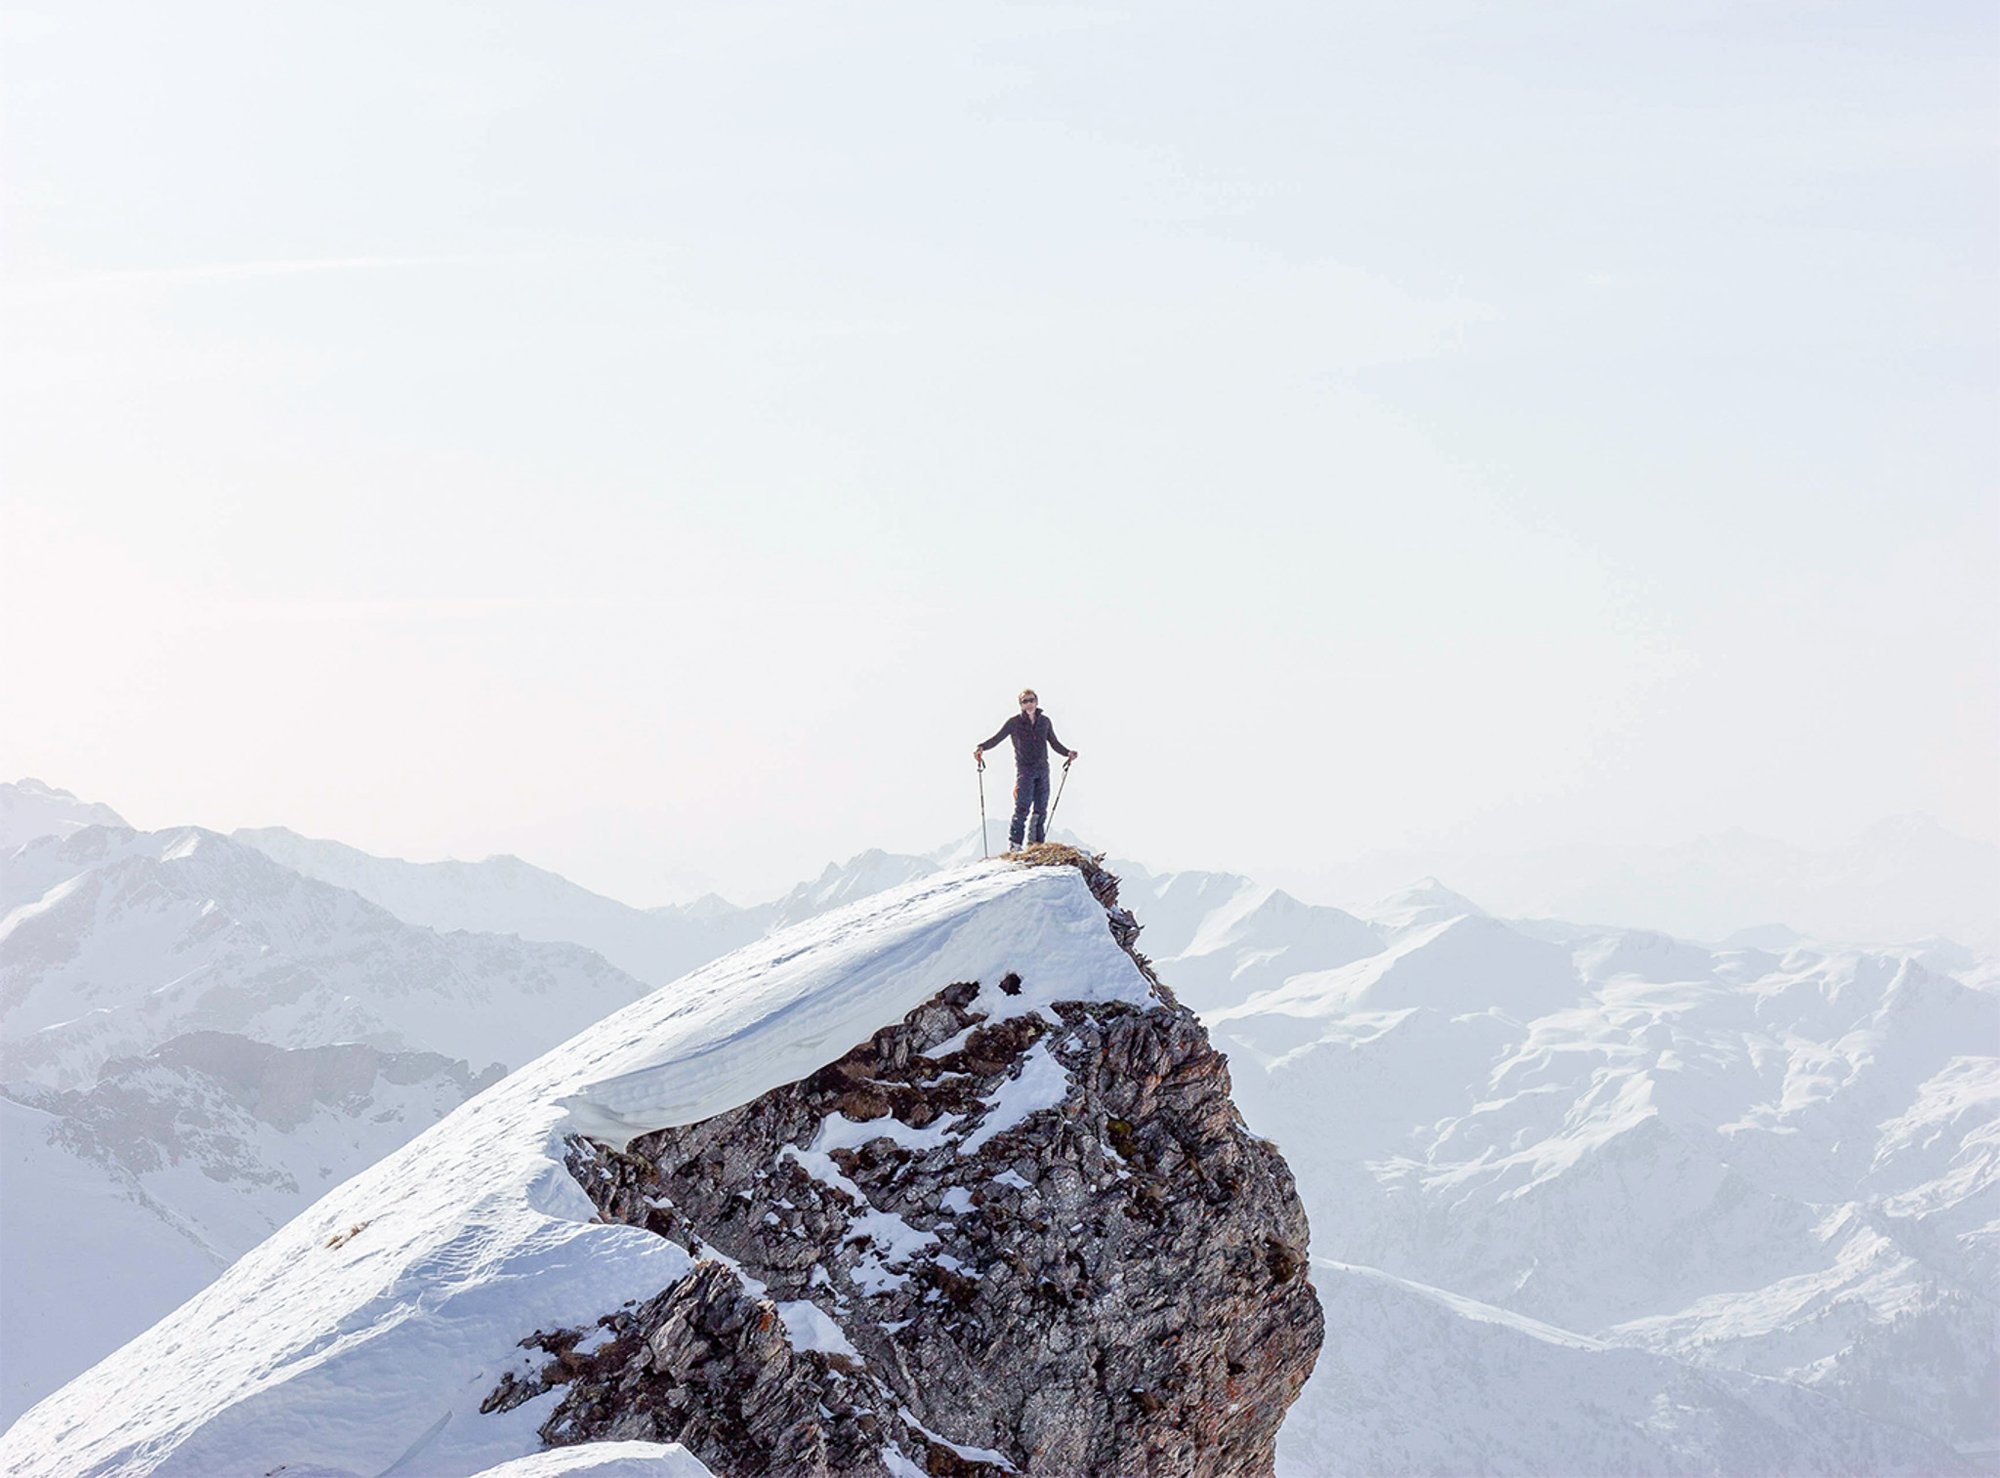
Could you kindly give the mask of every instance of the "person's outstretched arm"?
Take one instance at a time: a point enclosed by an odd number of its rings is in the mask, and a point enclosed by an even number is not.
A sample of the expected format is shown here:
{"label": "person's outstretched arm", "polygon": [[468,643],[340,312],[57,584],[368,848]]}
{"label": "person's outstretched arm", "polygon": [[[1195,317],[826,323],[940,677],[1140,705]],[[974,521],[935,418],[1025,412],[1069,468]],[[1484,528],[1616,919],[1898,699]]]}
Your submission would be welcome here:
{"label": "person's outstretched arm", "polygon": [[1017,717],[1010,717],[993,736],[975,747],[974,754],[976,759],[982,757],[984,752],[997,746],[1004,738],[1008,737],[1017,721]]}

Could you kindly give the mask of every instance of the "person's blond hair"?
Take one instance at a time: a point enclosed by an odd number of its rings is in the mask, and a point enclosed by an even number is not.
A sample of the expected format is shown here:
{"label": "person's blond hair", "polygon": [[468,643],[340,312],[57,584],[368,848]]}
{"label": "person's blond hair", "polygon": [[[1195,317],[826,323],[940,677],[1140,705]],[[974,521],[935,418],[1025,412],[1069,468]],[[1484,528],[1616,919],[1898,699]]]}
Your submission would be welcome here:
{"label": "person's blond hair", "polygon": [[1017,697],[1017,704],[1021,702],[1025,702],[1032,699],[1038,702],[1038,694],[1031,688],[1024,688]]}

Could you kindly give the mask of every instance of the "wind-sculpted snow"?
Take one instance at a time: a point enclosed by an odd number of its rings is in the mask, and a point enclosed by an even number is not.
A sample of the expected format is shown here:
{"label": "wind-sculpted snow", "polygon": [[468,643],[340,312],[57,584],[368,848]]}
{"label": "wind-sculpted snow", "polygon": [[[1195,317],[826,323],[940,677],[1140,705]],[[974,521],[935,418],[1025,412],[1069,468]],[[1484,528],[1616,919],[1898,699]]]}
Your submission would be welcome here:
{"label": "wind-sculpted snow", "polygon": [[[1104,912],[1072,868],[1022,869],[996,861],[895,890],[726,959],[605,1019],[455,1112],[409,1145],[337,1189],[240,1261],[199,1296],[28,1413],[0,1442],[5,1471],[51,1475],[143,1471],[188,1474],[303,1472],[465,1474],[532,1453],[554,1397],[481,1416],[479,1408],[504,1371],[516,1369],[522,1332],[587,1325],[605,1311],[654,1297],[693,1269],[686,1249],[641,1227],[605,1224],[564,1165],[564,1140],[584,1119],[626,1134],[690,1121],[797,1078],[954,982],[998,977],[1012,962],[1031,955],[1049,993],[1137,1005],[1152,1000],[1149,984],[1107,930]],[[1023,1013],[1037,1010],[1041,991],[1007,998]]]}
{"label": "wind-sculpted snow", "polygon": [[[528,1344],[549,1356],[506,1378],[490,1399],[505,1408],[561,1385],[568,1394],[540,1430],[556,1444],[623,1436],[678,1438],[725,1471],[887,1476],[914,1470],[982,1478],[1008,1473],[1172,1473],[1213,1478],[1269,1473],[1278,1423],[1308,1375],[1322,1337],[1321,1309],[1303,1274],[1306,1228],[1289,1173],[1271,1145],[1247,1132],[1228,1095],[1228,1070],[1191,1013],[1171,1000],[1073,999],[1032,950],[1000,978],[951,985],[808,1077],[696,1124],[635,1137],[623,1153],[579,1142],[570,1163],[604,1215],[703,1248],[721,1265],[639,1310],[600,1317],[595,1329],[539,1331]],[[1079,869],[1121,944],[1133,933],[1112,876],[1079,855],[1046,848],[1033,861]],[[770,1302],[762,1315],[747,1304],[745,1289]]]}
{"label": "wind-sculpted snow", "polygon": [[1149,987],[1105,933],[1102,912],[1084,891],[1066,907],[985,908],[948,933],[913,927],[947,896],[963,908],[1019,891],[1018,872],[992,864],[942,883],[922,882],[874,896],[863,923],[846,910],[786,932],[770,947],[752,946],[677,986],[675,1047],[645,1044],[567,1101],[577,1130],[622,1146],[634,1133],[694,1123],[807,1074],[879,1025],[923,1002],[942,982],[979,979],[978,967],[999,958],[1061,959],[1065,969],[1040,968],[1015,998],[1013,1015],[1077,998],[1147,1002]]}
{"label": "wind-sculpted snow", "polygon": [[476,1478],[713,1478],[712,1472],[681,1445],[646,1442],[605,1442],[582,1447],[552,1450],[500,1463],[481,1472]]}

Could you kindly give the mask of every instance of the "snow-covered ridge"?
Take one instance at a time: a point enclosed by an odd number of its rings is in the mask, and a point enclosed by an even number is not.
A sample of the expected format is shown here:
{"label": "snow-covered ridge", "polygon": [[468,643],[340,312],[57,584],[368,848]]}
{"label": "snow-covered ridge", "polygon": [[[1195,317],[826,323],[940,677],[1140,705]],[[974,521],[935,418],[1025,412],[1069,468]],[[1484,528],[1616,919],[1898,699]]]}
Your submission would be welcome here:
{"label": "snow-covered ridge", "polygon": [[[1206,1015],[1211,1031],[1235,1057],[1237,1094],[1253,1127],[1278,1139],[1301,1178],[1319,1257],[1440,1292],[1433,1305],[1472,1319],[1466,1299],[1588,1347],[1667,1356],[1704,1371],[1751,1371],[1838,1401],[1862,1467],[1957,1468],[1952,1445],[1979,1446],[2000,1435],[1988,1400],[2000,1359],[1991,1313],[2000,1291],[2000,997],[1925,963],[1932,949],[1885,952],[1793,942],[1784,953],[1702,946],[1645,931],[1507,922],[1465,914],[1438,922],[1411,915],[1380,955],[1303,976]],[[1462,1448],[1399,1446],[1352,1407],[1325,1366],[1296,1409],[1295,1421],[1389,1472],[1464,1461]],[[1700,1423],[1733,1420],[1742,1392],[1690,1374],[1671,1383],[1697,1406],[1655,1429],[1660,1448],[1606,1463],[1701,1466]],[[1619,1450],[1552,1390],[1542,1409],[1543,1452]],[[1744,1451],[1777,1451],[1775,1434],[1816,1409],[1793,1405],[1775,1428],[1743,1429]],[[1919,1429],[1934,1446],[1890,1458],[1881,1426]],[[1385,1301],[1345,1278],[1328,1297],[1336,1328],[1342,1300]],[[1532,1423],[1495,1438],[1521,1454],[1537,1450]],[[1838,1446],[1797,1470],[1841,1466]]]}
{"label": "snow-covered ridge", "polygon": [[1291,1413],[1279,1442],[1279,1472],[1309,1478],[1331,1473],[1615,1474],[1662,1478],[1690,1475],[1895,1474],[1913,1478],[1979,1471],[1948,1448],[1892,1423],[1873,1421],[1796,1385],[1603,1343],[1417,1281],[1315,1257],[1314,1272],[1333,1337],[1315,1381]]}
{"label": "snow-covered ridge", "polygon": [[145,1470],[203,1475],[311,1463],[321,1472],[379,1473],[400,1460],[425,1473],[469,1473],[535,1449],[536,1404],[482,1419],[477,1411],[528,1330],[578,1324],[663,1288],[690,1269],[686,1251],[637,1228],[604,1225],[563,1164],[563,1136],[582,1122],[623,1134],[688,1121],[803,1075],[953,982],[990,976],[1026,955],[1036,966],[1009,1008],[1033,1013],[1054,998],[1150,1002],[1150,986],[1107,930],[1104,912],[1073,869],[1022,869],[996,861],[894,889],[718,963],[603,1020],[458,1110],[408,1146],[338,1189],[250,1254],[196,1299],[26,1415],[0,1442],[0,1458],[17,1470],[54,1474],[114,1471],[144,1455]]}
{"label": "snow-covered ridge", "polygon": [[[1315,1213],[1315,1249],[1350,1268],[1327,1285],[1336,1329],[1347,1287],[1412,1320],[1449,1348],[1484,1347],[1475,1310],[1496,1310],[1572,1341],[1564,1361],[1648,1355],[1657,1387],[1682,1403],[1649,1418],[1666,1452],[1707,1423],[1726,1430],[1741,1405],[1732,1387],[1674,1374],[1676,1363],[1777,1376],[1953,1441],[1985,1441],[2000,1362],[1988,1309],[2000,1284],[2000,1077],[1994,1016],[2000,968],[1944,940],[1876,948],[1830,945],[1772,926],[1715,945],[1562,920],[1497,920],[1432,878],[1353,916],[1226,873],[1155,874],[1115,863],[1147,929],[1140,943],[1181,998],[1207,1012],[1257,1126],[1282,1142]],[[103,1243],[105,1269],[183,1254],[180,1289],[211,1276],[207,1254],[81,1161],[44,1143],[56,1120],[27,1111],[0,1119],[10,1211],[34,1201],[91,1207],[77,1248]],[[1464,1370],[1426,1363],[1326,1428],[1330,1447],[1386,1473],[1417,1461],[1394,1437],[1422,1412],[1448,1410]],[[1563,1395],[1586,1376],[1567,1368],[1545,1388],[1509,1387],[1523,1420],[1493,1440],[1533,1469],[1609,1441],[1610,1401],[1587,1420]],[[867,853],[792,891],[782,910],[798,916],[939,867],[945,855]],[[133,888],[117,909],[69,917],[73,960],[116,958],[150,927],[172,889]],[[250,1205],[259,1186],[332,1141],[308,1124],[312,1148],[245,1135],[228,1186],[195,1172],[179,1183]],[[233,925],[227,890],[182,933],[162,934],[169,950],[207,949]],[[458,866],[503,927],[516,862]],[[532,992],[499,995],[488,1017],[563,1034]],[[1326,1362],[1288,1429],[1303,1434],[1327,1413],[1334,1362]],[[30,917],[60,913],[78,882],[68,874],[26,894]],[[163,849],[182,872],[201,862],[211,834],[181,829]],[[753,912],[714,901],[697,911],[741,925]],[[311,916],[316,893],[296,889],[285,904]],[[262,981],[269,956],[250,954],[246,982]],[[312,947],[330,958],[347,949],[331,934]],[[20,945],[0,939],[0,977]],[[78,1298],[68,1329],[98,1304]],[[36,1370],[59,1351],[35,1349]]]}
{"label": "snow-covered ridge", "polygon": [[125,827],[125,820],[107,804],[82,802],[73,794],[29,777],[17,782],[0,782],[0,857],[34,838],[45,836],[65,836],[84,827],[98,825]]}
{"label": "snow-covered ridge", "polygon": [[[603,1059],[601,1075],[566,1099],[574,1130],[620,1145],[636,1133],[691,1123],[748,1101],[771,1088],[796,1080],[955,980],[976,980],[1009,957],[1036,959],[1040,972],[1011,997],[1009,1014],[1024,1014],[1063,999],[1150,1001],[1148,984],[1105,932],[1102,911],[1068,869],[1025,870],[995,861],[920,880],[794,927],[768,944],[752,945],[676,985],[670,1032],[633,1040],[624,1053]],[[932,921],[942,910],[951,927]]]}
{"label": "snow-covered ridge", "polygon": [[[0,859],[0,1093],[22,1107],[0,1118],[0,1302],[10,1321],[60,1309],[61,1330],[36,1346],[0,1341],[0,1424],[169,1310],[321,1193],[411,1137],[464,1099],[472,1076],[497,1064],[518,1065],[646,990],[581,946],[432,930],[406,922],[348,891],[302,877],[232,839],[192,826],[148,834],[96,823],[31,839]],[[352,1079],[336,1103],[315,1103],[310,1117],[260,1117],[231,1085],[226,1061],[150,1054],[202,1035],[237,1043],[275,1096],[311,1085],[313,1059],[382,1062],[399,1054],[436,1053],[442,1066],[422,1083]]]}
{"label": "snow-covered ridge", "polygon": [[1546,916],[1636,925],[1695,940],[1755,942],[1747,937],[1787,925],[1804,935],[1834,942],[1883,944],[1945,935],[1988,955],[2000,953],[2000,845],[1952,832],[1927,815],[1888,817],[1841,838],[1807,846],[1733,829],[1666,846],[1608,840],[1581,845],[1455,853],[1440,849],[1329,859],[1328,896],[1363,898],[1418,872],[1436,871],[1496,913],[1513,918]]}
{"label": "snow-covered ridge", "polygon": [[[27,843],[0,862],[0,1058],[5,1078],[62,1087],[86,1087],[107,1059],[144,1053],[173,1035],[199,1030],[233,1031],[292,1048],[355,1040],[391,1050],[438,1051],[483,1067],[495,1062],[512,1065],[645,991],[642,985],[576,945],[434,931],[411,925],[348,891],[305,878],[241,843],[194,826],[150,833],[96,825]],[[539,1002],[540,1025],[510,1008],[521,999]]]}
{"label": "snow-covered ridge", "polygon": [[334,841],[308,838],[282,827],[237,829],[231,839],[254,848],[299,874],[349,890],[408,922],[445,932],[460,930],[517,936],[532,941],[582,944],[649,986],[657,986],[759,936],[771,926],[771,910],[738,909],[714,897],[683,908],[638,909],[598,894],[518,858],[503,855],[476,862],[449,861],[421,863],[378,857]]}

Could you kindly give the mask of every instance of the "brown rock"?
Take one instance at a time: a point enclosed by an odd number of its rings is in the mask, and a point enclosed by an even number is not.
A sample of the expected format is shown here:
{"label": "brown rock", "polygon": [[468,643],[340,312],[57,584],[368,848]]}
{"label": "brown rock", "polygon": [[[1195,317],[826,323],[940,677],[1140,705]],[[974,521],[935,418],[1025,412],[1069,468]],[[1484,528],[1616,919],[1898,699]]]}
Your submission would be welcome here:
{"label": "brown rock", "polygon": [[[541,1432],[551,1445],[629,1437],[682,1441],[720,1474],[886,1474],[885,1447],[934,1474],[1024,1473],[1058,1475],[1245,1475],[1271,1472],[1278,1423],[1310,1373],[1322,1338],[1320,1307],[1306,1275],[1307,1224],[1289,1171],[1273,1144],[1249,1134],[1230,1099],[1228,1069],[1197,1019],[1160,987],[1161,1005],[1061,1002],[1059,1025],[1036,1013],[979,1023],[1006,1000],[1005,996],[955,984],[811,1077],[703,1122],[637,1138],[625,1152],[573,1139],[569,1164],[603,1214],[727,1258],[706,1262],[645,1305],[600,1320],[613,1336],[587,1357],[567,1356],[584,1331],[534,1335],[523,1344],[555,1355],[536,1379],[503,1381],[488,1406],[512,1405],[561,1384],[569,1389]],[[997,1094],[1044,1047],[1067,1073],[1065,1096],[965,1152]],[[793,1348],[775,1305],[808,1299],[840,1327],[860,1358]],[[1079,866],[1128,951],[1138,926],[1116,903],[1116,880],[1083,854],[1047,847],[1035,862]],[[800,1157],[834,1114],[882,1132],[831,1154],[839,1176],[816,1175]],[[974,1025],[958,1051],[928,1053]]]}

